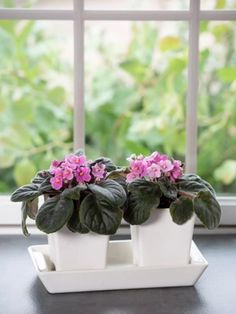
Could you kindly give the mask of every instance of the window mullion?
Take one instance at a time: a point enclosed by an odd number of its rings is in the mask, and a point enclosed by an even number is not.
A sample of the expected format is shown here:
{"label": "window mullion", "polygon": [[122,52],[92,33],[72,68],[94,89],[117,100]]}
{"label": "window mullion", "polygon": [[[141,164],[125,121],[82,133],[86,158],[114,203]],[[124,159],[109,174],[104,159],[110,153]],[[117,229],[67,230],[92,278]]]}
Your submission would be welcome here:
{"label": "window mullion", "polygon": [[84,98],[84,0],[74,0],[74,150],[85,147],[85,127]]}
{"label": "window mullion", "polygon": [[200,4],[200,0],[190,0],[190,10],[189,33],[189,50],[188,73],[188,89],[187,96],[186,131],[186,172],[196,172],[197,164],[197,108],[198,86],[198,76],[199,54],[199,20]]}

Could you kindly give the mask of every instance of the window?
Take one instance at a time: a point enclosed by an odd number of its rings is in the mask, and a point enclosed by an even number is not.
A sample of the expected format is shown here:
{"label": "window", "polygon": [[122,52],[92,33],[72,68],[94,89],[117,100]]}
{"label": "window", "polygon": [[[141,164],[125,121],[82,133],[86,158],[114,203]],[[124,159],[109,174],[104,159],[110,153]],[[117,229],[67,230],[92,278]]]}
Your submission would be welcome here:
{"label": "window", "polygon": [[[71,1],[24,1],[2,0],[0,4],[0,41],[5,44],[0,46],[0,77],[1,85],[0,106],[2,130],[0,136],[0,192],[6,196],[0,196],[0,224],[18,224],[15,212],[16,205],[9,202],[7,194],[18,185],[25,183],[38,168],[48,167],[50,160],[76,148],[86,146],[87,154],[92,158],[95,153],[108,154],[119,163],[131,152],[147,153],[155,149],[162,150],[186,160],[186,170],[191,173],[196,171],[216,187],[223,209],[222,225],[236,224],[236,159],[236,130],[235,92],[236,86],[236,0],[220,1],[216,0],[140,1],[77,0]],[[198,80],[200,87],[198,94]]]}

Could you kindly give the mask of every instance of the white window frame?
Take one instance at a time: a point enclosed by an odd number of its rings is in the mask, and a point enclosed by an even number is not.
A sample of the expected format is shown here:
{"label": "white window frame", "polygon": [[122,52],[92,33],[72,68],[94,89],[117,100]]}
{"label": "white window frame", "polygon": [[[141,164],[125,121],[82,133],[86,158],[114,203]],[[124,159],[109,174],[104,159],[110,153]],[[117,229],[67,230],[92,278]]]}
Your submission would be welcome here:
{"label": "white window frame", "polygon": [[[197,166],[197,131],[198,127],[197,120],[198,88],[199,75],[198,71],[199,67],[199,27],[200,21],[232,21],[236,20],[236,10],[200,10],[200,2],[205,0],[190,0],[190,6],[188,10],[140,10],[136,11],[132,10],[84,10],[84,0],[74,0],[74,6],[72,10],[59,10],[23,9],[9,8],[11,9],[0,8],[0,20],[49,20],[72,21],[74,26],[74,110],[74,149],[85,147],[84,83],[84,27],[85,21],[185,21],[189,23],[189,50],[187,100],[186,104],[187,108],[186,123],[186,172],[196,172]],[[16,204],[10,203],[9,196],[0,196],[0,231],[12,232],[12,227],[19,229],[20,215],[20,207]],[[236,197],[220,197],[218,198],[223,210],[223,216],[221,222],[221,227],[225,230],[230,230],[236,227]]]}

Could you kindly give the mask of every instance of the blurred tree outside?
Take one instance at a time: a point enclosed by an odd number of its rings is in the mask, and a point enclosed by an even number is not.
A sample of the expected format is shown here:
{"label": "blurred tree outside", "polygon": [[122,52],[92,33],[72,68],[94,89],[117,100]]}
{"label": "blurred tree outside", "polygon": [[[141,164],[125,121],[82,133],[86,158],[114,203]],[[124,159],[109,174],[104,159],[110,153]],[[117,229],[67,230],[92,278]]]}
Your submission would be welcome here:
{"label": "blurred tree outside", "polygon": [[[183,22],[135,23],[128,22],[125,26],[109,23],[96,27],[88,22],[86,26],[86,77],[85,107],[86,111],[86,152],[90,159],[100,155],[108,155],[119,164],[124,164],[131,153],[141,153],[146,154],[158,150],[184,160],[185,146],[185,127],[188,53],[188,24]],[[68,39],[57,33],[50,32],[46,24],[30,21],[0,21],[0,120],[2,127],[0,134],[0,192],[5,193],[12,191],[15,187],[28,182],[34,173],[39,169],[48,168],[52,159],[61,158],[72,149],[73,109],[72,68],[73,56],[63,56],[59,42],[65,46]],[[235,98],[236,86],[236,22],[202,22],[200,40],[200,86],[198,116],[199,126],[198,153],[198,173],[212,183],[219,193],[236,193],[236,102]],[[119,31],[126,26],[126,32]],[[215,6],[219,5],[219,1],[215,1]]]}

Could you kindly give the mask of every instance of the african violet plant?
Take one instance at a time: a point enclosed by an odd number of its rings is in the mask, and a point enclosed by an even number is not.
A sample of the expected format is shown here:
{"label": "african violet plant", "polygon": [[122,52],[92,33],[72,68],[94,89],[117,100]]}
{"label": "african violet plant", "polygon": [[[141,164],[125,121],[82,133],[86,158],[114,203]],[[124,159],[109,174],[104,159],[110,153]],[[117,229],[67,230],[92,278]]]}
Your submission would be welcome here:
{"label": "african violet plant", "polygon": [[[121,208],[126,199],[126,194],[122,186],[114,180],[107,178],[109,172],[117,169],[110,159],[101,157],[94,161],[88,161],[82,152],[78,152],[67,156],[62,160],[56,160],[52,162],[49,170],[45,171],[41,171],[33,178],[31,183],[23,186],[18,189],[12,194],[11,199],[14,202],[22,202],[22,230],[25,235],[29,235],[26,225],[26,219],[29,217],[36,220],[36,224],[39,229],[48,234],[59,230],[66,225],[72,232],[87,233],[91,231],[100,234],[114,234],[119,226],[123,215]],[[40,208],[38,208],[38,200],[40,195],[44,195],[44,202]]]}
{"label": "african violet plant", "polygon": [[209,230],[217,227],[220,221],[221,213],[221,209],[219,204],[216,199],[215,191],[210,184],[195,174],[183,174],[183,164],[178,160],[170,159],[167,155],[163,155],[157,152],[155,152],[148,157],[132,155],[129,159],[129,166],[125,169],[117,169],[110,173],[109,177],[117,181],[125,188],[127,195],[127,201],[123,207],[124,213],[124,219],[132,225],[139,225],[147,221],[151,214],[151,211],[156,208],[170,208],[170,213],[174,222],[179,225],[183,224],[191,218],[194,212],[200,220]]}

